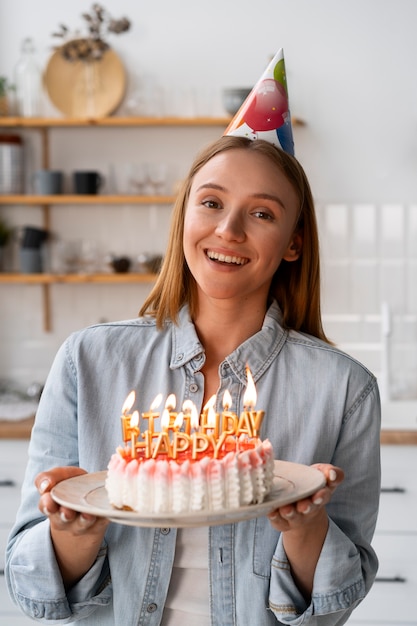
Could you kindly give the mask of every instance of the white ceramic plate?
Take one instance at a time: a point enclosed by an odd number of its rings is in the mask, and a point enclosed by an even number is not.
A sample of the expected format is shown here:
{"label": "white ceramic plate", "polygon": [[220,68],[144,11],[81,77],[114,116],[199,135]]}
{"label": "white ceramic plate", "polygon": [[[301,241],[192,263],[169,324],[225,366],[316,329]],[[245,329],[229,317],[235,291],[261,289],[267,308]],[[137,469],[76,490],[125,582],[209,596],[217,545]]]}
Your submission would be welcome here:
{"label": "white ceramic plate", "polygon": [[231,509],[218,512],[200,512],[173,514],[153,514],[115,509],[110,505],[104,485],[107,472],[103,471],[74,477],[61,482],[52,489],[52,497],[58,504],[77,511],[108,518],[112,521],[132,526],[153,527],[189,527],[218,525],[239,522],[266,515],[277,508],[307,497],[313,494],[325,484],[325,476],[318,470],[305,465],[282,461],[275,461],[273,489],[263,503],[244,506],[237,509]]}

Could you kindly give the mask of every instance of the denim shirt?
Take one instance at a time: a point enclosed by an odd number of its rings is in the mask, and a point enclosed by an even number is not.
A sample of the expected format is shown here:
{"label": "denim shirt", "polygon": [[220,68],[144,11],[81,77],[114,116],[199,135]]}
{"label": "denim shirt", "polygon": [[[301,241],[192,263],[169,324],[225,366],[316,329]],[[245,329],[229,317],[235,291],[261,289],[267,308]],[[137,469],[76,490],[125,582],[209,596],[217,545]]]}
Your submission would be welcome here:
{"label": "denim shirt", "polygon": [[[354,359],[322,341],[301,333],[283,330],[278,304],[273,303],[267,312],[262,329],[237,348],[220,364],[219,404],[226,388],[231,393],[234,411],[241,411],[246,382],[245,365],[249,364],[258,392],[257,408],[266,410],[260,437],[271,440],[276,458],[305,464],[332,463],[344,469],[345,478],[327,506],[330,524],[315,572],[311,602],[307,603],[294,583],[279,533],[273,529],[266,517],[226,525],[209,527],[209,589],[212,626],[276,625],[331,626],[342,624],[371,587],[378,563],[370,544],[376,523],[380,484],[379,446],[380,412],[378,388],[374,376]],[[176,393],[179,407],[189,397],[201,410],[205,381],[200,371],[206,357],[186,308],[180,311],[179,324],[168,323],[162,331],[156,329],[154,319],[140,319],[93,326],[71,335],[59,350],[44,389],[31,438],[28,465],[22,492],[22,502],[8,542],[6,572],[10,594],[25,613],[42,623],[66,624],[80,621],[84,626],[158,626],[161,620],[174,557],[177,531],[169,528],[141,528],[111,523],[106,530],[105,539],[94,565],[70,591],[65,591],[55,558],[47,521],[38,510],[39,496],[33,482],[37,473],[55,466],[78,465],[92,473],[104,469],[121,440],[120,410],[130,389],[136,389],[139,412],[147,411],[156,395]]]}

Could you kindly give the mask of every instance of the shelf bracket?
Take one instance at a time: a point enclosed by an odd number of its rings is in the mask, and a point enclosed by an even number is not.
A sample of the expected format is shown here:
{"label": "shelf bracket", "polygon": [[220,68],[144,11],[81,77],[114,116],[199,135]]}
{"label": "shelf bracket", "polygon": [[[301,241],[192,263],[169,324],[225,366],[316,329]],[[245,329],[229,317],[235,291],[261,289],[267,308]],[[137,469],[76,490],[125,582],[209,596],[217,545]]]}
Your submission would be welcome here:
{"label": "shelf bracket", "polygon": [[50,291],[50,284],[44,284],[40,287],[42,287],[43,311],[43,328],[45,332],[52,332],[51,315]]}

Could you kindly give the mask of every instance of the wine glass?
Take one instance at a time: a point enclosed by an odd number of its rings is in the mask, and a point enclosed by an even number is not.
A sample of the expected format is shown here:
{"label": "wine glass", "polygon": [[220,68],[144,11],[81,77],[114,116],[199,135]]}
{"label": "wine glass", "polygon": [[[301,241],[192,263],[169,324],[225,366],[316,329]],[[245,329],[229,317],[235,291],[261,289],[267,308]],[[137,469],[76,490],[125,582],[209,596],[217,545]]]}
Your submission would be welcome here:
{"label": "wine glass", "polygon": [[153,189],[155,195],[163,195],[166,189],[166,185],[167,171],[166,164],[161,162],[157,163],[150,163],[148,166],[148,177],[150,185]]}

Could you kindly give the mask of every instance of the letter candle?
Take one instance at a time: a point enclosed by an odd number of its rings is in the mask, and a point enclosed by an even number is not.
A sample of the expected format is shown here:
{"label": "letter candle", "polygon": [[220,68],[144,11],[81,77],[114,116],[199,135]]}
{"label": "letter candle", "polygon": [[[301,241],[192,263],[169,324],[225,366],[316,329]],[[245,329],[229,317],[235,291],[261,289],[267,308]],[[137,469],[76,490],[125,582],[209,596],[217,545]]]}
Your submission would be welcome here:
{"label": "letter candle", "polygon": [[139,421],[139,413],[136,409],[132,415],[130,420],[131,454],[132,459],[136,457],[136,448],[137,438],[140,432],[138,427]]}
{"label": "letter candle", "polygon": [[142,413],[142,419],[148,419],[148,427],[150,432],[153,433],[154,431],[154,420],[159,417],[159,413],[154,412],[160,405],[162,401],[162,395],[160,392],[155,398],[151,404],[150,409],[148,413]]}
{"label": "letter candle", "polygon": [[238,425],[238,420],[236,414],[228,410],[231,406],[232,400],[230,392],[227,389],[224,393],[223,398],[222,426],[222,432],[232,435],[235,433]]}
{"label": "letter candle", "polygon": [[216,395],[213,395],[208,401],[204,408],[202,429],[204,431],[208,434],[214,435],[216,440],[219,436],[219,415],[214,408],[216,400]]}
{"label": "letter candle", "polygon": [[182,419],[179,429],[181,429],[184,421],[185,424],[184,431],[187,435],[191,435],[191,427],[198,430],[199,422],[199,417],[197,409],[195,405],[191,400],[188,399],[184,401],[182,408]]}
{"label": "letter candle", "polygon": [[246,366],[246,372],[248,383],[243,399],[244,409],[239,422],[239,428],[241,428],[241,432],[245,432],[246,428],[251,432],[250,436],[258,437],[259,432],[265,412],[263,411],[256,411],[255,406],[257,398],[257,394],[256,389],[251,372],[248,366]]}
{"label": "letter candle", "polygon": [[175,394],[171,393],[166,400],[164,409],[162,413],[161,421],[161,425],[165,431],[173,430],[175,421],[177,414],[173,412],[177,403],[177,398],[176,400]]}
{"label": "letter candle", "polygon": [[122,427],[122,437],[124,442],[128,442],[130,438],[130,431],[131,415],[129,412],[133,405],[135,401],[136,395],[133,389],[128,395],[122,407],[122,413],[121,417]]}

